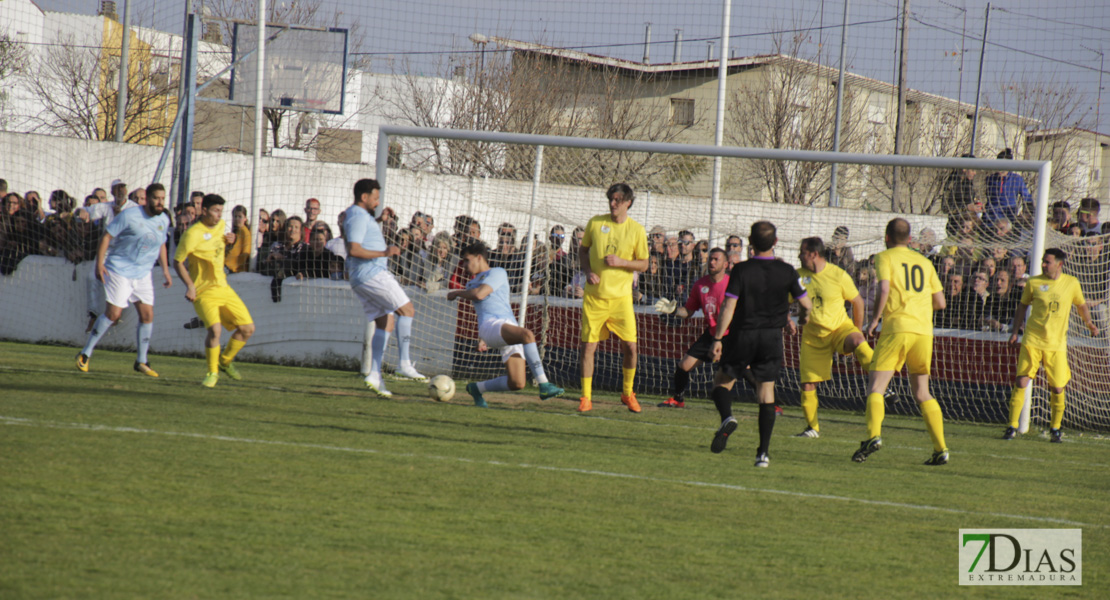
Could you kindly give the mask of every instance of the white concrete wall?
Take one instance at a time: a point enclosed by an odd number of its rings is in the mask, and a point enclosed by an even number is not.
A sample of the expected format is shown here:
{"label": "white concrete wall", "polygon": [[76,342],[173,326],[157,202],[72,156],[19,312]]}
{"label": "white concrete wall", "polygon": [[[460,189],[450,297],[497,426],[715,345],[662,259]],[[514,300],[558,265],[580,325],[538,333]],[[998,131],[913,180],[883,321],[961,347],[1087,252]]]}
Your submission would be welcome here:
{"label": "white concrete wall", "polygon": [[[0,174],[14,190],[37,190],[45,196],[53,189],[64,189],[80,201],[95,187],[107,187],[114,178],[121,178],[133,187],[150,182],[161,148],[35,135],[0,132]],[[527,226],[532,192],[532,182],[468,178],[391,169],[385,186],[384,202],[395,209],[403,227],[417,209],[435,216],[436,230],[450,231],[455,215],[470,214],[481,222],[484,240],[494,242],[497,224],[506,221],[516,225],[521,238]],[[814,234],[828,239],[837,225],[848,225],[858,259],[882,249],[883,231],[892,214],[872,211],[724,200],[718,211],[718,244],[731,232],[746,237],[752,222],[766,218],[778,225],[782,257],[795,263],[797,242]],[[335,227],[337,214],[351,203],[351,188],[358,178],[375,177],[371,166],[264,157],[261,168],[259,206],[303,216],[304,200],[314,196],[322,203],[322,219]],[[250,205],[251,156],[218,152],[194,152],[191,189],[222,194],[231,205]],[[608,211],[603,189],[542,184],[536,202],[536,231],[543,232],[556,223],[566,226],[568,235],[573,226],[585,224],[591,216]],[[711,213],[708,199],[639,192],[630,214],[647,227],[660,224],[673,233],[688,228],[700,238],[706,236]],[[942,238],[946,217],[907,215],[915,231],[929,226]],[[167,168],[163,183],[172,180]]]}

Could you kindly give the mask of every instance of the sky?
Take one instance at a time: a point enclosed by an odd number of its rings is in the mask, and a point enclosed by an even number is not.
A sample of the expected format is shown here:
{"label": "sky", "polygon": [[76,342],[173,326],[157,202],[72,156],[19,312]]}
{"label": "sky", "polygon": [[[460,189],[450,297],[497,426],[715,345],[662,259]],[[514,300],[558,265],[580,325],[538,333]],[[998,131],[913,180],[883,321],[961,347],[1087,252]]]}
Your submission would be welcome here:
{"label": "sky", "polygon": [[[321,0],[321,12],[347,26],[357,22],[360,57],[369,60],[373,71],[406,70],[426,75],[448,74],[450,63],[479,50],[467,37],[476,32],[639,61],[644,58],[646,24],[651,26],[650,62],[670,62],[674,56],[676,28],[682,30],[681,60],[701,60],[720,51],[722,0],[510,0],[409,0],[401,3],[372,0]],[[1110,110],[1101,110],[1107,79],[1104,53],[1110,53],[1110,5],[1107,0],[1066,0],[1060,3],[1023,0],[997,0],[991,3],[982,85],[982,102],[1007,110],[1007,89],[1040,83],[1069,96],[1086,116],[1085,127],[1110,134]],[[911,0],[907,42],[907,79],[909,87],[974,104],[987,1]],[[773,53],[775,41],[799,36],[802,55],[832,66],[838,65],[844,2],[823,0],[733,0],[729,47],[731,57]],[[858,0],[850,3],[846,43],[848,70],[894,84],[897,75],[900,0]],[[132,0],[133,22],[179,33],[185,9],[185,0]],[[96,0],[35,0],[43,9],[93,14],[100,3]],[[116,0],[122,14],[123,0]]]}

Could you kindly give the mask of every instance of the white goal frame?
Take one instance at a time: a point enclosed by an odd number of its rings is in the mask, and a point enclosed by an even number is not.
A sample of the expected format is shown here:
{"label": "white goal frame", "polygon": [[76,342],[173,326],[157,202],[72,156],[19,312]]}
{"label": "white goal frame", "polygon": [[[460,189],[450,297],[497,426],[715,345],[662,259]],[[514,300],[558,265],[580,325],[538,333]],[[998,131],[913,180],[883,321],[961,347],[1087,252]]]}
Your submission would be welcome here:
{"label": "white goal frame", "polygon": [[[572,137],[393,125],[382,125],[379,129],[376,163],[376,177],[382,187],[382,206],[386,206],[389,146],[393,137],[410,137],[524,145],[537,147],[533,177],[530,218],[525,239],[532,239],[535,232],[534,208],[540,187],[543,164],[543,147],[550,146],[633,152],[745,159],[816,162],[897,167],[947,169],[998,170],[998,159],[932,157],[908,155],[875,154],[701,145]],[[1045,246],[1052,162],[1036,160],[1006,160],[1006,170],[1037,173],[1033,244],[1029,257],[1029,274],[1038,276]],[[1026,399],[1021,412],[1019,432],[1028,432],[1032,388],[1031,384],[1026,390]],[[716,240],[718,206],[715,198],[710,210],[709,239],[711,247]],[[372,324],[368,329],[365,343],[363,371],[368,373],[370,357],[369,341],[372,336]],[[524,281],[529,280],[532,261],[532,244],[526,244]],[[525,288],[519,311],[519,322],[524,323],[527,306],[527,288]]]}

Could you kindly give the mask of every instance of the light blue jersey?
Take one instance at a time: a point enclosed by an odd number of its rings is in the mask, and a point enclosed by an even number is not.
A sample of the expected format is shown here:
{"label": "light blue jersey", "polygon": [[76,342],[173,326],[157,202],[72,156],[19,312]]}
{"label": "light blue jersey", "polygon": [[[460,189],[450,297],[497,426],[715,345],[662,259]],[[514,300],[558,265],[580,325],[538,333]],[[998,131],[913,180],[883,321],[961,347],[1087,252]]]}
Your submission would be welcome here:
{"label": "light blue jersey", "polygon": [[514,325],[518,325],[510,303],[510,286],[506,271],[499,267],[494,267],[475,276],[467,283],[466,289],[471,290],[487,284],[493,291],[482,300],[473,302],[479,324],[490,320],[505,319]]}
{"label": "light blue jersey", "polygon": [[[366,250],[383,252],[387,249],[387,245],[379,225],[366,210],[356,205],[352,205],[346,212],[343,227],[347,243],[356,243]],[[361,259],[348,255],[346,265],[352,287],[357,287],[367,282],[379,273],[388,270],[388,258],[382,257],[371,259]]]}
{"label": "light blue jersey", "polygon": [[142,206],[133,206],[122,211],[107,225],[106,232],[112,236],[105,263],[106,268],[113,273],[129,279],[135,279],[148,275],[159,256],[161,246],[166,242],[169,229],[169,219],[165,212],[157,216],[150,217]]}

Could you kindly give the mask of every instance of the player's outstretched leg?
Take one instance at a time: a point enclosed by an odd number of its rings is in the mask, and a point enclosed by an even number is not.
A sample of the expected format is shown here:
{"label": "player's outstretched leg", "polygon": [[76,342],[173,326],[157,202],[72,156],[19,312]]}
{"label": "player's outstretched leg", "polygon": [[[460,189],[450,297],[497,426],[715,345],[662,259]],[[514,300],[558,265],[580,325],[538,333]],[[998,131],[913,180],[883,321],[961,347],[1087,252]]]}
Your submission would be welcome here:
{"label": "player's outstretched leg", "polygon": [[371,349],[372,355],[370,372],[364,380],[367,387],[377,395],[383,397],[391,397],[392,393],[386,388],[381,373],[384,351],[386,347],[391,333],[385,329],[385,325],[379,324],[372,337],[371,344]]}
{"label": "player's outstretched leg", "polygon": [[397,340],[399,351],[399,365],[394,375],[400,378],[418,381],[426,381],[427,377],[417,371],[411,360],[410,353],[411,340],[412,336],[413,316],[408,316],[398,315],[396,323]]}
{"label": "player's outstretched leg", "polygon": [[158,373],[151,368],[148,358],[148,353],[153,327],[151,322],[144,323],[140,322],[137,327],[136,333],[137,337],[137,357],[133,367],[135,371],[148,376],[155,377],[159,377]]}
{"label": "player's outstretched leg", "polygon": [[106,311],[96,319],[93,324],[85,345],[76,358],[76,365],[79,370],[83,372],[88,372],[89,361],[97,344],[119,317],[112,319]]}

